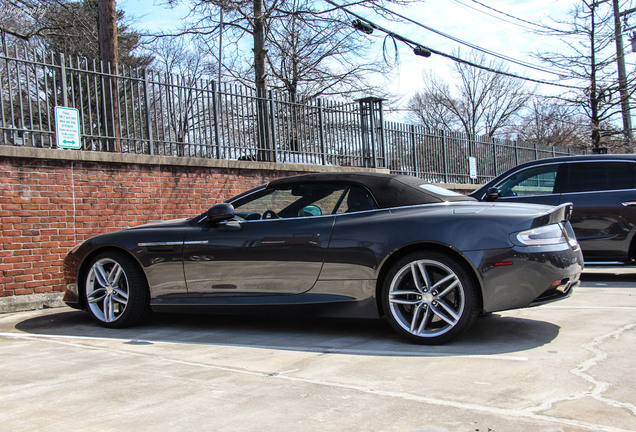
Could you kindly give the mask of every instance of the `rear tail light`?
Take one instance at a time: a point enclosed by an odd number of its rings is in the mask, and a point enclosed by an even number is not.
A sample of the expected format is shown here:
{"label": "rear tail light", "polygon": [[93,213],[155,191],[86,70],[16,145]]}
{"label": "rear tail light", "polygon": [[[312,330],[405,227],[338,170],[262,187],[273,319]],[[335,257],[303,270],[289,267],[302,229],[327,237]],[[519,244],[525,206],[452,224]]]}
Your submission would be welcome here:
{"label": "rear tail light", "polygon": [[536,246],[563,245],[567,244],[574,249],[578,248],[578,243],[571,226],[569,222],[558,223],[542,226],[528,230],[513,234],[512,239],[514,243],[523,246]]}
{"label": "rear tail light", "polygon": [[516,238],[519,243],[526,246],[540,246],[560,244],[568,241],[561,224],[552,224],[535,228],[517,233]]}

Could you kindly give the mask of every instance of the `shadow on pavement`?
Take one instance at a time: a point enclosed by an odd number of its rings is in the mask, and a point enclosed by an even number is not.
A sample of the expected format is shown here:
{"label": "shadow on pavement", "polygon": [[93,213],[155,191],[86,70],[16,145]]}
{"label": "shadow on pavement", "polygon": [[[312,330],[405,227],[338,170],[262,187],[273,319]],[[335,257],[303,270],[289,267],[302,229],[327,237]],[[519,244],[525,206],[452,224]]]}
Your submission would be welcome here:
{"label": "shadow on pavement", "polygon": [[392,331],[384,320],[367,320],[284,317],[160,314],[153,314],[144,324],[126,329],[106,329],[95,324],[86,312],[61,309],[57,312],[19,322],[14,328],[30,334],[121,340],[128,344],[140,345],[158,343],[251,347],[283,350],[360,355],[399,356],[456,356],[489,355],[519,352],[542,346],[551,342],[559,334],[559,327],[551,323],[515,317],[492,314],[478,318],[471,329],[457,339],[445,345],[435,346],[421,346],[408,343]]}
{"label": "shadow on pavement", "polygon": [[581,280],[583,283],[588,282],[606,282],[610,281],[611,283],[622,282],[632,283],[636,283],[636,273],[632,272],[618,273],[604,273],[597,272],[593,273],[583,273],[581,276]]}

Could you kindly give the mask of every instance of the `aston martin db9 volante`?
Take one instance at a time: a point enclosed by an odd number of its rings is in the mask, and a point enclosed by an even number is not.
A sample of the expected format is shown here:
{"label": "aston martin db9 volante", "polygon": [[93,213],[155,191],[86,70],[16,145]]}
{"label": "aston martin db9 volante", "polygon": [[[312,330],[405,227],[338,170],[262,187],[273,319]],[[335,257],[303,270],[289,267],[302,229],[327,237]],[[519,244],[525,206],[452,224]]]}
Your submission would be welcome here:
{"label": "aston martin db9 volante", "polygon": [[124,327],[140,322],[148,311],[247,313],[287,309],[320,315],[369,318],[384,316],[396,332],[417,343],[433,344],[446,342],[466,330],[481,313],[533,306],[566,298],[578,283],[584,261],[570,224],[571,204],[556,207],[530,204],[484,203],[427,183],[415,177],[364,173],[326,173],[302,175],[275,180],[239,195],[189,219],[150,224],[93,237],[71,251],[64,262],[67,291],[64,299],[71,307],[86,309],[97,322],[106,327]]}

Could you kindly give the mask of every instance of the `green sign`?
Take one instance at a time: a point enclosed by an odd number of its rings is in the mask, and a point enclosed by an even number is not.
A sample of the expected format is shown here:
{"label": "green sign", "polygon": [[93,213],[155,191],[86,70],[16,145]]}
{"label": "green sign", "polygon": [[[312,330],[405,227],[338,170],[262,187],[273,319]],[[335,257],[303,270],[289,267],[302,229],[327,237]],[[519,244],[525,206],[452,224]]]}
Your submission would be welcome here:
{"label": "green sign", "polygon": [[59,106],[55,106],[55,113],[56,137],[58,147],[60,148],[81,149],[81,141],[79,123],[79,113],[78,109]]}

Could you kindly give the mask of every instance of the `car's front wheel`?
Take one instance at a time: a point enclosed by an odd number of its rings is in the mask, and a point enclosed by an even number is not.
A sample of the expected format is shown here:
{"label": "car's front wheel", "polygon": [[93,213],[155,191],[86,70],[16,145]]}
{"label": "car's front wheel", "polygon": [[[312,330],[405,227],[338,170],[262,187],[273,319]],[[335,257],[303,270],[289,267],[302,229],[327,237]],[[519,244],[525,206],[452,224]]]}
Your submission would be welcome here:
{"label": "car's front wheel", "polygon": [[464,266],[455,259],[443,253],[430,251],[411,254],[402,258],[393,265],[384,280],[382,295],[383,306],[387,320],[396,331],[411,341],[422,344],[437,344],[444,343],[456,337],[467,329],[474,321],[478,314],[479,305],[476,283]]}
{"label": "car's front wheel", "polygon": [[119,328],[132,325],[141,321],[149,309],[149,295],[145,276],[134,261],[123,253],[117,252],[105,252],[95,257],[90,263],[85,281],[85,297],[87,309],[95,320],[104,327]]}

